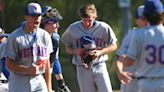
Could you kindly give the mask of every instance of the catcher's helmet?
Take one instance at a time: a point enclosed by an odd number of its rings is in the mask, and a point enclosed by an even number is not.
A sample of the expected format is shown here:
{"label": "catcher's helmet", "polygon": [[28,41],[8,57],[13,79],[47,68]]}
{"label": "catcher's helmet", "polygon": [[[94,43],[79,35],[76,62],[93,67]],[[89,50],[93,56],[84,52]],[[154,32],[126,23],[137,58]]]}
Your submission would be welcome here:
{"label": "catcher's helmet", "polygon": [[93,38],[89,36],[82,36],[80,39],[81,43],[81,47],[87,49],[92,49],[96,48],[96,44]]}
{"label": "catcher's helmet", "polygon": [[56,8],[53,8],[49,6],[46,6],[42,8],[43,15],[41,23],[43,26],[50,21],[52,21],[56,23],[57,22],[58,22],[63,19],[62,17]]}
{"label": "catcher's helmet", "polygon": [[0,28],[0,38],[7,37],[10,35],[8,34],[6,34],[2,28]]}

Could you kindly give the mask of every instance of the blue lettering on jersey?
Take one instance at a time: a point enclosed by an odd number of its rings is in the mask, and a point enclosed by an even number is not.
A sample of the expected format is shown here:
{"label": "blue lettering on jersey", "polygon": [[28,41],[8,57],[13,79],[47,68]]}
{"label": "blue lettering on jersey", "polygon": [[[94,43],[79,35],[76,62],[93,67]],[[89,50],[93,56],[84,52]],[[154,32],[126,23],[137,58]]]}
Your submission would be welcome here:
{"label": "blue lettering on jersey", "polygon": [[[93,38],[93,39],[95,42],[97,47],[101,47],[105,46],[106,42],[102,39],[97,38]],[[77,48],[78,47],[82,47],[82,43],[79,38],[78,40],[77,38],[76,43]]]}
{"label": "blue lettering on jersey", "polygon": [[41,56],[46,57],[48,54],[47,55],[48,51],[47,53],[47,48],[38,46],[39,47],[33,48],[33,47],[21,49],[19,52],[19,54],[20,58],[24,58],[32,56]]}

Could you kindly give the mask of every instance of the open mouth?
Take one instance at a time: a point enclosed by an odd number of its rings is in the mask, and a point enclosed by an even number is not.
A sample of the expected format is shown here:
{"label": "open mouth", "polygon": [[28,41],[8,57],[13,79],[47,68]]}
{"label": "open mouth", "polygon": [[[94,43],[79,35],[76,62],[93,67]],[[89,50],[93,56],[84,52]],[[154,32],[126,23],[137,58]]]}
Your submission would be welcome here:
{"label": "open mouth", "polygon": [[37,21],[33,23],[36,25],[38,25],[40,23]]}

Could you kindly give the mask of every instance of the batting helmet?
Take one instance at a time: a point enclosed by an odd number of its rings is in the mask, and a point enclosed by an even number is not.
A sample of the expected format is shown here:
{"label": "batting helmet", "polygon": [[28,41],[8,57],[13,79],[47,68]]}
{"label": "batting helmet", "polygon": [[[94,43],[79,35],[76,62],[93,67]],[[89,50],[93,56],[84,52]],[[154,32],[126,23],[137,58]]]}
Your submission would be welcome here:
{"label": "batting helmet", "polygon": [[55,22],[54,23],[58,22],[63,19],[62,17],[56,8],[53,8],[49,6],[46,6],[42,8],[43,15],[41,24],[44,26],[46,24],[51,21]]}

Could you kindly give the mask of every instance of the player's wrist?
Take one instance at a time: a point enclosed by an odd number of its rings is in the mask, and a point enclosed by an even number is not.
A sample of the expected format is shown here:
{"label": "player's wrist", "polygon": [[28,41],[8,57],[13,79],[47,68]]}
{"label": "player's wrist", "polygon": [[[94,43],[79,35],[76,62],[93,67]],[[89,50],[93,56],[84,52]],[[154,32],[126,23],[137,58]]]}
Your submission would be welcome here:
{"label": "player's wrist", "polygon": [[72,52],[72,54],[77,54],[77,49],[73,49]]}
{"label": "player's wrist", "polygon": [[72,54],[76,54],[76,49],[72,49]]}
{"label": "player's wrist", "polygon": [[28,70],[27,75],[31,75],[31,69],[32,68],[28,67],[27,72]]}

